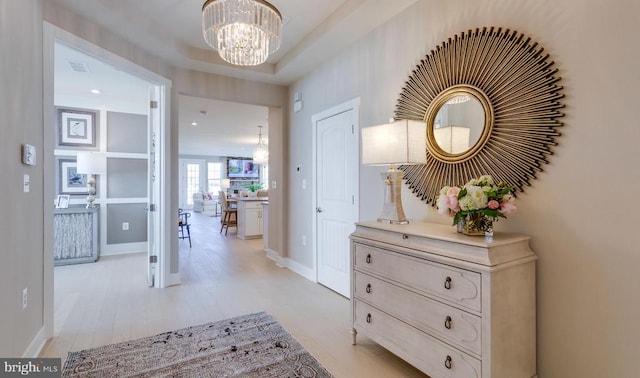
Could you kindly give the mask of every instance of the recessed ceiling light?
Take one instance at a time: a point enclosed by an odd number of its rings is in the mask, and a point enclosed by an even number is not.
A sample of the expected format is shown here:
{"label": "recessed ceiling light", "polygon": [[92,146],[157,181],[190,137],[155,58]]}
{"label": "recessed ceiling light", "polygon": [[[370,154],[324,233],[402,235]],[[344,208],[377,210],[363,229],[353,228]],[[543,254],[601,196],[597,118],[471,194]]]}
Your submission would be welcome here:
{"label": "recessed ceiling light", "polygon": [[96,94],[101,94],[101,91],[98,89],[91,89],[91,91],[90,89],[91,93]]}
{"label": "recessed ceiling light", "polygon": [[193,126],[197,126],[198,125],[197,122],[192,122],[191,125]]}

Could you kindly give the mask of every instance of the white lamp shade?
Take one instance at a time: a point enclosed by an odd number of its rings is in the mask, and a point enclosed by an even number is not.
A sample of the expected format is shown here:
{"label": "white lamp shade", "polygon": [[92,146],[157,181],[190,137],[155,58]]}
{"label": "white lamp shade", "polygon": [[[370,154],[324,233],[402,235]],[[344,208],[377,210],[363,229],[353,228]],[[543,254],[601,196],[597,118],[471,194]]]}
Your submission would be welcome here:
{"label": "white lamp shade", "polygon": [[446,152],[453,154],[459,154],[465,152],[469,149],[470,139],[470,128],[459,126],[447,126],[434,129],[434,135],[437,145]]}
{"label": "white lamp shade", "polygon": [[363,128],[361,131],[362,139],[362,164],[369,165],[410,164],[418,164],[426,162],[426,122],[407,120],[399,120],[392,123],[385,124]]}
{"label": "white lamp shade", "polygon": [[221,182],[221,187],[222,189],[226,189],[230,188],[230,179],[222,179]]}
{"label": "white lamp shade", "polygon": [[77,152],[77,173],[84,174],[102,174],[106,173],[106,156],[104,153],[94,152]]}

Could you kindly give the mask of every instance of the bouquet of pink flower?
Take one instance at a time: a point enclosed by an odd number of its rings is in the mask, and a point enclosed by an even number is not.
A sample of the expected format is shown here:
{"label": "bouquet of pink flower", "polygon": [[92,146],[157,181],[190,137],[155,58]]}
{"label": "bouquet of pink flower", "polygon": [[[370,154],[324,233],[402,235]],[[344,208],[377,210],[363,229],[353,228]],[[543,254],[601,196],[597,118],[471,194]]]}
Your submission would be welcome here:
{"label": "bouquet of pink flower", "polygon": [[512,192],[516,186],[508,185],[502,182],[495,184],[493,178],[488,175],[484,175],[479,178],[471,180],[461,187],[455,186],[442,188],[436,202],[439,214],[453,216],[453,225],[455,225],[469,214],[475,213],[479,213],[489,218],[496,219],[500,217],[504,218],[515,213],[517,209],[515,204],[515,200]]}

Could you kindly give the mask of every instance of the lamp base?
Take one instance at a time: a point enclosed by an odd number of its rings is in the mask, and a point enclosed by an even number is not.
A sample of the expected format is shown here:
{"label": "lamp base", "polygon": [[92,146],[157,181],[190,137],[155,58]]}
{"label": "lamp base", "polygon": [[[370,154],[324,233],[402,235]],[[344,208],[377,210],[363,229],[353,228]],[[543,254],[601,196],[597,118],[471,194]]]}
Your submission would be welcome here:
{"label": "lamp base", "polygon": [[402,180],[404,176],[404,172],[396,170],[393,165],[389,170],[380,174],[385,184],[384,202],[382,212],[377,221],[382,223],[399,224],[408,224],[409,222],[404,213],[401,198],[401,190]]}
{"label": "lamp base", "polygon": [[86,208],[94,208],[95,206],[93,202],[95,201],[95,196],[96,190],[95,185],[96,183],[95,176],[91,174],[88,175],[87,186],[88,196],[86,197],[87,205],[86,203]]}

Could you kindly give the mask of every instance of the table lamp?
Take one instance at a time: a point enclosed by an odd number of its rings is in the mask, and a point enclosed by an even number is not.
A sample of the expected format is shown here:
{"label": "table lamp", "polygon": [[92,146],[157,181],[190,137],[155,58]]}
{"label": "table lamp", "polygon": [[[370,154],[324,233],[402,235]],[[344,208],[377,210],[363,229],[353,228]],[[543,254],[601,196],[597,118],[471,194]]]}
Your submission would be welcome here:
{"label": "table lamp", "polygon": [[88,195],[86,198],[87,203],[86,208],[92,208],[96,206],[93,203],[95,199],[96,190],[95,183],[96,185],[95,174],[106,174],[106,156],[104,153],[94,152],[77,152],[77,173],[82,174],[87,174],[87,185]]}
{"label": "table lamp", "polygon": [[381,222],[397,224],[408,224],[409,222],[405,216],[401,199],[401,186],[404,173],[396,169],[396,165],[418,164],[426,162],[426,123],[421,121],[405,120],[389,121],[391,123],[367,127],[361,130],[362,138],[362,165],[390,165],[389,171],[381,172],[381,176],[385,184],[383,209],[381,215],[377,220]]}

